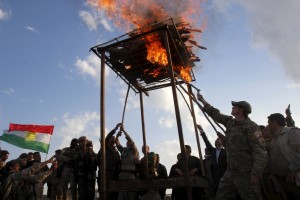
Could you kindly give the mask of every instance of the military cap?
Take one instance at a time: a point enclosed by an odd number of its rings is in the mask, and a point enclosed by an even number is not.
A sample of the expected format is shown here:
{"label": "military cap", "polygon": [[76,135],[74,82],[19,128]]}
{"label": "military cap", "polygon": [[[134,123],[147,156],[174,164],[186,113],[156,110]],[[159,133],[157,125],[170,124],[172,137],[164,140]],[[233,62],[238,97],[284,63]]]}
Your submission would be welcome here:
{"label": "military cap", "polygon": [[245,112],[248,114],[250,114],[252,110],[251,106],[248,102],[244,101],[232,101],[232,106],[236,106],[244,108]]}

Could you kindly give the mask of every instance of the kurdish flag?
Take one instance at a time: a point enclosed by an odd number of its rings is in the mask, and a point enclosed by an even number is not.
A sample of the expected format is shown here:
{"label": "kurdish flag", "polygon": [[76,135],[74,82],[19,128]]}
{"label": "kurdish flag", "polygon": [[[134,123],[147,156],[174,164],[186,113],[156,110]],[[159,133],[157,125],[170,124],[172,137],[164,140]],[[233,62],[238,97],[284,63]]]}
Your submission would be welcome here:
{"label": "kurdish flag", "polygon": [[50,125],[30,125],[14,124],[10,123],[9,130],[4,130],[2,136],[0,136],[0,140],[4,141],[13,145],[17,146],[21,148],[33,150],[41,152],[48,153],[48,151],[50,144],[51,137],[53,132],[54,126]]}

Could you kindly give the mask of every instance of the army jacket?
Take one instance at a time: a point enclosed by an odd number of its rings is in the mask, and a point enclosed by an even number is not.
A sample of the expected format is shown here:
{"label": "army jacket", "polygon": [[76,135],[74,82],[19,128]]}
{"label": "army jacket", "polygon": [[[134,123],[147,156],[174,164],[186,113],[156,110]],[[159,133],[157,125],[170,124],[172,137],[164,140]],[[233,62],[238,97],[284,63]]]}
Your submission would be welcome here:
{"label": "army jacket", "polygon": [[237,121],[231,116],[226,115],[222,114],[219,110],[211,106],[205,106],[205,112],[217,122],[223,124],[226,128],[226,140],[227,162],[227,171],[240,174],[249,174],[259,177],[261,177],[264,168],[268,160],[267,153],[265,149],[264,140],[257,124],[248,118],[243,121]]}

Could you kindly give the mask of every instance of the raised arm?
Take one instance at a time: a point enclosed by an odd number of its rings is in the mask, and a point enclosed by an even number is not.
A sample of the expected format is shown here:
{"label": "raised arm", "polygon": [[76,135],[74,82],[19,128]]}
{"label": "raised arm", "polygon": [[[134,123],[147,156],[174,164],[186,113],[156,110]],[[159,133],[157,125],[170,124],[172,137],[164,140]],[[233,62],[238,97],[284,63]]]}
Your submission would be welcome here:
{"label": "raised arm", "polygon": [[119,123],[118,123],[114,129],[109,132],[105,139],[105,142],[108,143],[108,142],[111,138],[116,132],[118,128],[123,124]]}
{"label": "raised arm", "polygon": [[203,103],[204,107],[202,108],[201,109],[206,113],[215,121],[222,124],[223,124],[226,128],[228,124],[233,118],[234,117],[227,115],[223,114],[216,108],[215,108],[208,103],[203,97],[201,94],[197,94],[197,98],[199,101]]}
{"label": "raised arm", "polygon": [[197,127],[199,130],[205,144],[208,150],[212,153],[212,152],[214,149],[214,148],[208,139],[201,125],[197,124]]}

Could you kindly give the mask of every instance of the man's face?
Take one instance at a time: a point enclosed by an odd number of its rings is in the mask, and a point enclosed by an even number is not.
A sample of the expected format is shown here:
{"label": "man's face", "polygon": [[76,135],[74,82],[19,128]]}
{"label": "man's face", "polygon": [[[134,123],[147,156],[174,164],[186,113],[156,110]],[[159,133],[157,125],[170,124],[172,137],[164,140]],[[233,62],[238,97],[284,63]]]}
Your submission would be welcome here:
{"label": "man's face", "polygon": [[189,147],[185,147],[186,154],[187,156],[191,155],[191,148]]}
{"label": "man's face", "polygon": [[75,140],[71,142],[71,148],[74,149],[77,147],[78,147],[78,141]]}
{"label": "man's face", "polygon": [[217,148],[221,148],[222,146],[222,142],[220,138],[217,138],[215,141],[215,147]]}
{"label": "man's face", "polygon": [[278,129],[278,127],[277,122],[268,120],[268,124],[269,132],[271,135],[277,134],[276,133]]}
{"label": "man's face", "polygon": [[27,164],[27,159],[25,158],[21,158],[20,161],[20,165],[21,167],[25,167]]}
{"label": "man's face", "polygon": [[87,140],[83,138],[82,137],[79,141],[79,146],[82,148],[86,148]]}
{"label": "man's face", "polygon": [[243,112],[243,108],[242,108],[238,106],[234,105],[233,107],[232,105],[232,110],[231,115],[236,116]]}
{"label": "man's face", "polygon": [[3,154],[5,155],[1,155],[1,159],[2,161],[6,161],[8,159],[8,155],[10,154]]}
{"label": "man's face", "polygon": [[31,161],[34,159],[33,156],[33,154],[29,154],[28,156],[28,160]]}
{"label": "man's face", "polygon": [[41,160],[41,155],[39,153],[35,153],[37,154],[34,154],[34,160],[38,162],[42,161]]}
{"label": "man's face", "polygon": [[18,172],[20,169],[20,165],[21,164],[17,163],[13,165],[12,168],[12,169],[14,172]]}

